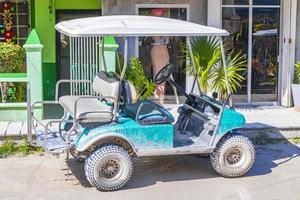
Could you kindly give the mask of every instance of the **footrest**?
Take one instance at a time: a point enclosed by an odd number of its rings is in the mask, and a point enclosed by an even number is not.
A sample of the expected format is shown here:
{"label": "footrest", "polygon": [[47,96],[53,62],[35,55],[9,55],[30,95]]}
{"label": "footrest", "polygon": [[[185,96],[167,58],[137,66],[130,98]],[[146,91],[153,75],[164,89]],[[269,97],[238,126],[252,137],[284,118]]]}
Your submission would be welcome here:
{"label": "footrest", "polygon": [[47,152],[55,154],[64,152],[65,150],[69,148],[69,145],[65,142],[64,138],[61,137],[59,133],[48,133],[47,136],[47,140],[45,145],[45,134],[42,132],[39,133],[38,132],[36,136],[37,138],[37,144],[45,149]]}

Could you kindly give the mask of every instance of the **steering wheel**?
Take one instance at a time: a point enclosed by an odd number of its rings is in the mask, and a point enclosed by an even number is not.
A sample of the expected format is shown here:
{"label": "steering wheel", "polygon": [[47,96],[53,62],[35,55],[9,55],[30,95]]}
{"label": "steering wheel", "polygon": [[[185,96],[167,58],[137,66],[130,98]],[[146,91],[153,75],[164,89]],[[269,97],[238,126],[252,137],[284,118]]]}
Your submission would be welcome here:
{"label": "steering wheel", "polygon": [[157,74],[154,79],[154,83],[158,85],[166,81],[171,75],[174,69],[174,65],[172,64],[168,64],[162,68]]}

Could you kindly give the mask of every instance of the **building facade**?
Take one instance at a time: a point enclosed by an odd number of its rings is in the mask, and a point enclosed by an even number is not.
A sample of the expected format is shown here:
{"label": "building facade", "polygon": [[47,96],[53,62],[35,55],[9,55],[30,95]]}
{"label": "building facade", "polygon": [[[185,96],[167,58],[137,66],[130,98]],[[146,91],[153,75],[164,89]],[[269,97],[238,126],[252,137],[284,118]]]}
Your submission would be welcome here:
{"label": "building facade", "polygon": [[[288,106],[292,106],[290,85],[294,78],[294,63],[300,59],[300,27],[300,12],[296,12],[300,7],[300,1],[294,0],[127,0],[87,0],[83,1],[79,0],[10,0],[20,6],[16,14],[15,29],[18,43],[23,44],[31,28],[35,28],[44,47],[43,52],[43,67],[44,99],[52,99],[54,95],[54,87],[57,80],[67,78],[67,71],[69,63],[68,50],[63,41],[54,29],[54,25],[61,21],[82,17],[105,15],[142,15],[146,14],[152,9],[163,8],[169,11],[169,17],[225,29],[229,31],[230,35],[226,40],[227,47],[231,50],[239,49],[247,58],[247,69],[243,75],[245,78],[242,87],[234,97],[234,104],[272,104]],[[131,48],[130,56],[139,56],[145,64],[145,71],[151,75],[151,66],[147,66],[149,58],[149,49],[147,45],[147,38],[132,38],[130,42]],[[174,76],[175,80],[188,91],[191,87],[191,79],[185,75],[182,69],[186,66],[181,63],[173,63],[177,66]],[[180,55],[176,46],[186,38],[174,38],[172,42],[170,60],[175,62]],[[28,7],[22,7],[23,3]]]}
{"label": "building facade", "polygon": [[[186,12],[186,20],[197,23],[225,29],[229,31],[230,35],[226,40],[226,44],[229,50],[240,50],[247,58],[247,69],[243,75],[245,78],[241,88],[234,97],[234,104],[254,104],[291,106],[292,104],[290,84],[294,81],[294,62],[300,59],[299,49],[300,45],[300,30],[297,25],[300,23],[300,12],[296,12],[300,6],[300,1],[294,0],[179,0],[173,1],[169,0],[134,0],[130,1],[114,0],[103,0],[102,15],[129,14],[141,14],[142,9],[166,8],[170,9],[172,14],[172,9],[181,9],[181,12]],[[139,42],[135,42],[134,46],[136,47],[132,54],[142,56],[142,49]],[[186,90],[189,89],[191,81],[186,76]]]}

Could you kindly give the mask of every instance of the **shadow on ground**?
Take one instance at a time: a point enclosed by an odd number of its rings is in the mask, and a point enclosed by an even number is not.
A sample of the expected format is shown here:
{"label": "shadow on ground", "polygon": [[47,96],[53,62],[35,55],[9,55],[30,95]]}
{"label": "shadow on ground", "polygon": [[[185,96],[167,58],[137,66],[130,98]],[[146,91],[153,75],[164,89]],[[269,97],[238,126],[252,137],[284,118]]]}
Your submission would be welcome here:
{"label": "shadow on ground", "polygon": [[300,156],[300,147],[292,143],[287,140],[286,140],[279,143],[276,143],[268,145],[257,145],[256,148],[256,152],[257,157],[256,162],[252,169],[247,175],[250,176],[255,176],[264,175],[272,172],[272,170],[278,166],[287,162]]}
{"label": "shadow on ground", "polygon": [[276,168],[277,166],[297,157],[300,155],[300,145],[296,145],[290,141],[293,141],[285,138],[288,137],[293,138],[299,135],[300,130],[292,128],[281,128],[262,123],[256,122],[247,124],[240,132],[244,135],[252,139],[253,143],[259,144],[272,143],[267,145],[256,145],[256,152],[257,156],[255,165],[252,169],[247,175],[250,176],[255,176],[267,174],[272,172],[272,169]]}
{"label": "shadow on ground", "polygon": [[[219,177],[211,167],[209,158],[200,158],[194,155],[183,155],[181,156],[170,156],[152,157],[138,158],[134,159],[135,168],[133,176],[127,187],[127,189],[139,188],[154,185],[158,182],[170,182],[206,179]],[[259,176],[271,173],[274,168],[295,158],[300,155],[300,148],[296,145],[287,141],[266,145],[256,145],[257,159],[251,171],[245,176]],[[79,181],[82,186],[87,187],[91,187],[84,175],[83,163],[70,158],[68,165],[73,174]]]}

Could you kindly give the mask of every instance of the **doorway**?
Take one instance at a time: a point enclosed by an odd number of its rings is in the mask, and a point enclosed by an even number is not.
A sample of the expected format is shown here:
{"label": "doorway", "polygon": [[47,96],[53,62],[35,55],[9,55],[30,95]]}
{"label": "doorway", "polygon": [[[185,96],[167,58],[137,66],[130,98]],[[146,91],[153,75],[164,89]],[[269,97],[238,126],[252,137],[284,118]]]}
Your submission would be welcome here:
{"label": "doorway", "polygon": [[[70,80],[70,41],[68,37],[61,35],[57,33],[56,36],[56,71],[57,81],[64,79]],[[85,17],[92,17],[101,15],[101,10],[83,10],[85,11],[79,10],[56,10],[56,23],[68,20]],[[50,119],[61,118],[63,114],[63,109],[58,105],[45,105],[44,110],[44,119]],[[71,94],[70,88],[68,84],[62,84],[59,95],[67,95]]]}
{"label": "doorway", "polygon": [[265,103],[277,104],[279,101],[278,89],[280,73],[279,64],[281,24],[281,0],[222,0],[222,27],[230,33],[230,36],[226,38],[225,43],[229,51],[240,52],[240,51],[244,54],[248,61],[247,69],[242,74],[245,79],[237,93],[233,98],[235,103]]}
{"label": "doorway", "polygon": [[[167,41],[166,45],[168,49],[169,63],[173,64],[175,67],[173,74],[173,78],[176,83],[186,90],[187,81],[188,81],[185,70],[186,66],[186,59],[184,54],[181,48],[186,42],[186,37],[162,37],[159,39],[163,39]],[[182,20],[189,21],[189,4],[136,4],[136,14],[141,15],[156,16],[155,12],[162,13],[163,11],[164,15],[159,17],[164,17]],[[137,55],[140,59],[143,65],[144,70],[149,77],[153,78],[155,75],[155,71],[153,63],[152,63],[154,59],[152,55],[153,51],[152,51],[155,46],[154,42],[155,38],[149,37],[141,37],[137,39],[136,45],[136,49]],[[178,103],[178,101],[182,103],[185,99],[180,96],[177,100],[177,97],[174,88],[170,84],[166,84],[165,92],[165,96],[164,103]]]}

